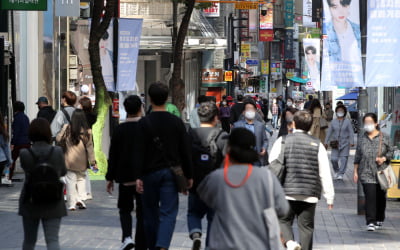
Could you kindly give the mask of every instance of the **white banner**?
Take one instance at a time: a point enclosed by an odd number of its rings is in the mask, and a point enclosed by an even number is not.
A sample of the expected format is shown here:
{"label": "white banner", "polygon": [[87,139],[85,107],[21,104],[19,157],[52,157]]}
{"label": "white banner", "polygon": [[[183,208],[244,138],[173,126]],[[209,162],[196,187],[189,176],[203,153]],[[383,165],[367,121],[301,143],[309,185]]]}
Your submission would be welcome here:
{"label": "white banner", "polygon": [[[311,82],[312,86],[312,88],[319,92],[320,88],[320,71],[321,67],[320,58],[320,39],[315,39],[305,38],[307,39],[303,39],[303,45],[306,63],[307,67],[309,82]],[[308,84],[308,87],[311,87],[310,84]]]}

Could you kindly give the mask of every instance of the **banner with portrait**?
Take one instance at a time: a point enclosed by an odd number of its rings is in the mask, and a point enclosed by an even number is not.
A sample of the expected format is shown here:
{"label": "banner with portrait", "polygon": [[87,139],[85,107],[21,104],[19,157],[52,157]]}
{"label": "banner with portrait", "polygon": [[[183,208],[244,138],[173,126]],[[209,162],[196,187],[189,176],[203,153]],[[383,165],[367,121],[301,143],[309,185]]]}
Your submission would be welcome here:
{"label": "banner with portrait", "polygon": [[367,46],[367,53],[365,82],[367,87],[384,87],[399,86],[400,82],[398,78],[398,73],[400,66],[400,49],[400,36],[399,32],[400,22],[400,1],[368,0],[368,12],[367,14],[368,18],[367,35],[368,33]]}
{"label": "banner with portrait", "polygon": [[323,59],[321,90],[329,90],[334,86],[349,88],[356,87],[360,87],[364,86],[363,71],[361,53],[361,36],[360,27],[359,0],[351,0],[347,1],[337,0],[324,0],[323,25]]}
{"label": "banner with portrait", "polygon": [[320,55],[320,39],[305,38],[304,40],[303,38],[303,46],[305,59],[307,67],[308,76],[309,82],[311,82],[313,89],[318,90],[320,90],[320,83],[321,85],[320,79],[321,75],[320,72],[321,68]]}

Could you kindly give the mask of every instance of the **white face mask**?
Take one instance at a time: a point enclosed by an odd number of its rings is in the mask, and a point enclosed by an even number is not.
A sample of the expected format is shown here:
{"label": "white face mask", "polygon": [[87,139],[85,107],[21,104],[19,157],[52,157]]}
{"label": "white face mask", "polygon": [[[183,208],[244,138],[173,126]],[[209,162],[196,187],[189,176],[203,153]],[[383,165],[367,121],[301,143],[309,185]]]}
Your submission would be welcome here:
{"label": "white face mask", "polygon": [[344,116],[344,112],[338,112],[337,115],[339,117],[343,117]]}
{"label": "white face mask", "polygon": [[224,105],[228,104],[226,102],[222,102],[223,106]]}
{"label": "white face mask", "polygon": [[291,102],[287,102],[288,107],[289,106],[292,106],[293,103]]}
{"label": "white face mask", "polygon": [[253,111],[246,111],[245,114],[245,118],[249,120],[253,120],[255,117],[256,113]]}
{"label": "white face mask", "polygon": [[364,126],[364,130],[367,132],[371,132],[375,130],[375,125],[373,124],[365,124]]}

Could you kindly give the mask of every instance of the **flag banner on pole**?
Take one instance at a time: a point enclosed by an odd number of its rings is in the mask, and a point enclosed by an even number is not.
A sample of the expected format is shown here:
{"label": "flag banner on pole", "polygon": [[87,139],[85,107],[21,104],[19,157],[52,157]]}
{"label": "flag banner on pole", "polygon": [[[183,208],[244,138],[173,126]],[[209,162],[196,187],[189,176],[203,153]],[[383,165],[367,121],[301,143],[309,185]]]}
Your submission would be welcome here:
{"label": "flag banner on pole", "polygon": [[368,15],[367,13],[368,18],[367,35],[368,33],[367,46],[366,75],[366,87],[384,87],[399,86],[400,82],[397,77],[400,66],[400,36],[399,32],[400,22],[400,1],[368,0]]}
{"label": "flag banner on pole", "polygon": [[115,91],[114,73],[113,54],[113,20],[111,20],[108,28],[106,32],[100,40],[99,42],[100,52],[101,65],[102,69],[102,73],[105,84],[106,87],[108,91]]}
{"label": "flag banner on pole", "polygon": [[134,91],[137,85],[136,80],[137,65],[140,43],[142,28],[143,19],[119,19],[118,44],[118,63],[117,86],[117,91]]}
{"label": "flag banner on pole", "polygon": [[313,89],[318,90],[316,91],[320,90],[320,71],[321,67],[320,58],[320,39],[316,39],[305,38],[303,41],[304,52],[307,68],[309,82],[311,82]]}
{"label": "flag banner on pole", "polygon": [[323,43],[323,60],[321,90],[330,90],[332,86],[345,87],[345,88],[360,87],[364,86],[362,61],[361,56],[361,35],[360,28],[359,5],[359,0],[346,1],[336,0],[324,0],[324,4]]}

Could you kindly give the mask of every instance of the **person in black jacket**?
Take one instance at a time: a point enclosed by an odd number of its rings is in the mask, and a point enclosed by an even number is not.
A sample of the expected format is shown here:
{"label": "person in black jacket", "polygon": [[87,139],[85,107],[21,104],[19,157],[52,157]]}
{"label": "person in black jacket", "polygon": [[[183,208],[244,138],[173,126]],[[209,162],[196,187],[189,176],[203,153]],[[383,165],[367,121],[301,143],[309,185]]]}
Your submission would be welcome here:
{"label": "person in black jacket", "polygon": [[231,111],[230,122],[232,125],[239,120],[240,116],[241,116],[244,109],[244,102],[243,104],[244,99],[243,95],[238,95],[237,98],[237,102],[231,107]]}
{"label": "person in black jacket", "polygon": [[135,239],[136,245],[135,249],[147,249],[145,239],[143,224],[142,207],[141,195],[136,192],[136,179],[135,170],[138,166],[136,162],[139,144],[137,140],[139,131],[138,122],[142,116],[142,102],[139,96],[133,95],[126,98],[124,102],[124,106],[127,113],[127,117],[126,122],[117,126],[114,131],[109,151],[108,170],[106,175],[107,185],[107,192],[111,194],[114,188],[114,181],[119,183],[118,207],[119,209],[122,232],[122,245],[121,249],[132,249],[135,245],[132,239],[132,218],[131,213],[134,208],[134,198],[136,201],[136,228]]}
{"label": "person in black jacket", "polygon": [[41,97],[39,97],[37,102],[36,103],[38,106],[39,110],[37,114],[37,118],[43,118],[47,120],[51,124],[52,121],[56,114],[56,112],[49,103],[47,98],[43,96]]}

